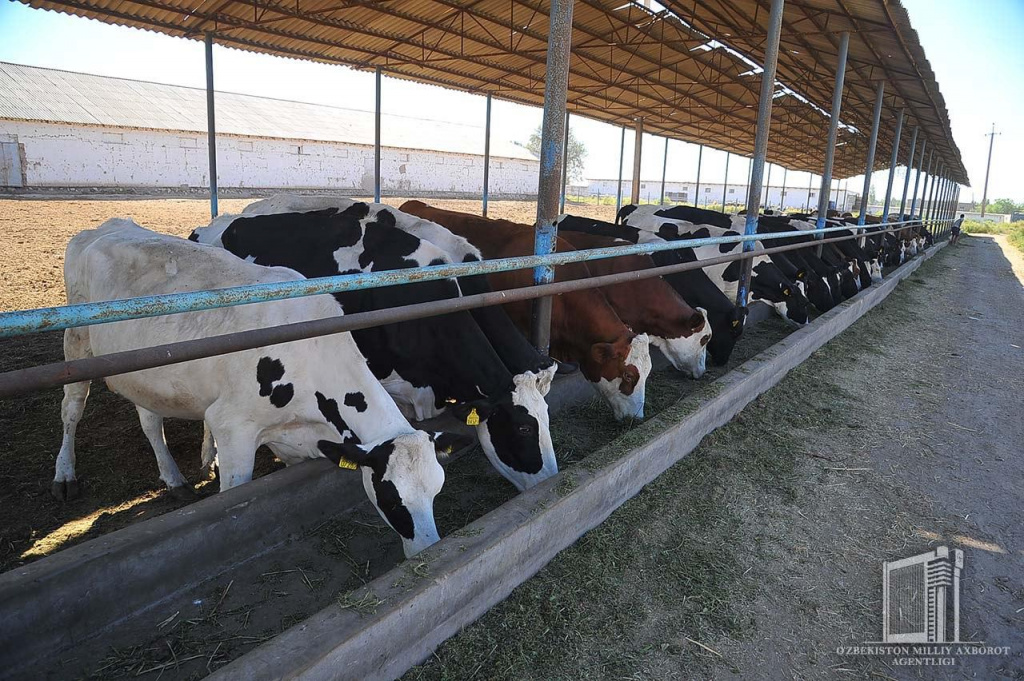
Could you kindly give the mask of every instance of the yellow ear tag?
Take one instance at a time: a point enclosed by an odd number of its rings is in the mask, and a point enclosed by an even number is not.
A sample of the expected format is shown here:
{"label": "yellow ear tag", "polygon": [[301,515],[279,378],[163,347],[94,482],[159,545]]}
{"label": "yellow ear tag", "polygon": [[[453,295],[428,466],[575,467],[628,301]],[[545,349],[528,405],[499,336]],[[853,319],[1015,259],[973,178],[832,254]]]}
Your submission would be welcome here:
{"label": "yellow ear tag", "polygon": [[732,327],[736,327],[739,326],[739,320],[733,320],[732,323]]}
{"label": "yellow ear tag", "polygon": [[783,290],[783,295],[786,296],[790,296],[791,294],[790,288],[789,290],[788,288]]}
{"label": "yellow ear tag", "polygon": [[358,470],[358,465],[342,457],[338,463],[338,467],[341,468],[351,470]]}
{"label": "yellow ear tag", "polygon": [[480,421],[480,418],[475,408],[472,408],[466,418],[466,425],[473,426],[479,425]]}

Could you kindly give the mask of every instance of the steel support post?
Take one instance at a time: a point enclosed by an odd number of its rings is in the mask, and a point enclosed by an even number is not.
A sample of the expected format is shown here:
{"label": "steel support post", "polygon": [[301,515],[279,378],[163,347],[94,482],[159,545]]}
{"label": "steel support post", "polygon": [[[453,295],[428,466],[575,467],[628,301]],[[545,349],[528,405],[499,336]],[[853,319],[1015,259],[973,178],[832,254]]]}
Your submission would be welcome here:
{"label": "steel support post", "polygon": [[914,218],[917,205],[917,199],[921,177],[925,163],[925,154],[928,144],[927,138],[924,138],[918,162],[917,171],[915,177],[913,192],[910,204],[910,214],[912,220]]}
{"label": "steel support post", "polygon": [[703,147],[703,143],[699,147],[696,179],[695,200],[693,203],[694,206],[699,207],[700,191],[701,187],[700,182]]}
{"label": "steel support post", "polygon": [[665,137],[665,144],[663,162],[663,169],[661,183],[659,205],[664,205],[665,201],[665,194],[666,180],[667,166],[668,150],[669,138]]}
{"label": "steel support post", "polygon": [[904,119],[904,111],[901,110],[894,136],[890,162],[890,166],[882,214],[882,222],[884,223],[888,221],[891,199],[897,165],[902,130]]}
{"label": "steel support post", "polygon": [[786,208],[786,188],[788,176],[788,168],[784,167],[784,172],[781,191],[780,192],[780,210],[784,212]]}
{"label": "steel support post", "polygon": [[770,205],[770,187],[771,165],[770,163],[766,163],[765,179],[764,184],[764,195],[761,201],[762,206],[766,206]]}
{"label": "steel support post", "polygon": [[616,197],[616,221],[618,218],[619,212],[621,208],[623,175],[624,165],[624,150],[626,129],[624,127],[621,129],[620,152],[620,158]]}
{"label": "steel support post", "polygon": [[567,172],[569,153],[569,134],[570,114],[566,110],[565,119],[565,127],[563,141],[563,150],[561,170],[561,188],[559,210],[560,215],[564,213],[567,193]]}
{"label": "steel support post", "polygon": [[641,177],[642,144],[643,130],[643,118],[635,118],[635,138],[631,192],[631,203],[637,206],[640,202]]}
{"label": "steel support post", "polygon": [[488,93],[486,99],[485,132],[484,157],[483,180],[482,205],[482,215],[486,218],[488,210],[489,190],[490,140],[491,142],[491,126],[492,94]]}
{"label": "steel support post", "polygon": [[807,199],[805,203],[805,212],[808,213],[810,212],[811,200],[811,196],[813,185],[813,173],[809,173],[809,181],[807,193]]}
{"label": "steel support post", "polygon": [[920,198],[920,217],[922,224],[925,216],[927,193],[933,170],[934,156],[934,145],[932,149],[929,153],[928,161],[925,172]]}
{"label": "steel support post", "polygon": [[727,152],[727,155],[725,167],[725,172],[723,188],[722,207],[722,212],[726,212],[725,210],[727,193],[728,189],[728,178],[729,164],[731,156],[731,152]]}
{"label": "steel support post", "polygon": [[[545,94],[542,125],[537,217],[535,228],[535,254],[545,255],[554,251],[557,229],[554,223],[558,213],[560,174],[563,156],[567,151],[563,146],[566,122],[568,77],[571,46],[574,0],[551,0],[549,15],[550,19],[546,63]],[[536,298],[533,308],[531,334],[534,345],[542,354],[549,354],[550,345],[551,297]],[[534,268],[534,284],[546,284],[554,281],[554,269],[551,265]]]}
{"label": "steel support post", "polygon": [[828,205],[831,192],[832,175],[835,155],[835,148],[842,105],[842,98],[850,37],[849,32],[842,32],[840,40],[831,111],[823,172],[816,224],[817,229],[824,228],[828,210]]}
{"label": "steel support post", "polygon": [[217,166],[214,82],[213,59],[213,35],[208,33],[205,37],[205,57],[208,133],[209,179],[211,217],[217,217],[219,212],[218,201]]}
{"label": "steel support post", "polygon": [[374,201],[379,203],[381,199],[381,103],[382,81],[382,71],[380,65],[375,68],[375,115],[374,170]]}
{"label": "steel support post", "polygon": [[936,188],[944,170],[944,165],[940,163],[936,173],[931,179],[931,180],[927,202],[927,215],[926,219],[929,221],[933,220],[935,215],[935,204]]}
{"label": "steel support post", "polygon": [[859,227],[865,225],[873,169],[877,147],[878,134],[881,120],[881,114],[884,95],[884,81],[880,81],[876,87],[876,98],[873,113],[873,120],[868,149],[865,171],[865,176],[859,210],[857,223]]}
{"label": "steel support post", "polygon": [[907,161],[906,172],[903,191],[900,206],[900,220],[903,220],[903,217],[906,213],[906,205],[911,176],[913,172],[913,167],[916,149],[916,144],[919,131],[919,126],[915,126],[913,132]]}
{"label": "steel support post", "polygon": [[[775,87],[775,79],[782,23],[784,0],[772,0],[769,18],[758,110],[758,115],[746,208],[745,235],[756,235],[760,210],[761,186],[766,158]],[[743,307],[747,305],[752,259],[741,260],[741,270],[737,293],[737,305]],[[755,249],[755,241],[747,241],[743,243],[744,253]]]}

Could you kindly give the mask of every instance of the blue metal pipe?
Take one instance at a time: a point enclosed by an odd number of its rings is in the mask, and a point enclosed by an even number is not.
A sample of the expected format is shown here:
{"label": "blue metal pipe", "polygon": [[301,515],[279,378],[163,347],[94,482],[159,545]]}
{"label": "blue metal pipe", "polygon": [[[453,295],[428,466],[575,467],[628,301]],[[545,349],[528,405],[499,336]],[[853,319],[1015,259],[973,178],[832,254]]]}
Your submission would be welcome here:
{"label": "blue metal pipe", "polygon": [[[341,275],[296,281],[259,284],[203,291],[164,294],[126,299],[0,313],[0,338],[106,323],[295,298],[465,276],[553,266],[630,255],[640,255],[685,248],[791,237],[792,233],[727,236],[643,244],[507,258],[466,263],[457,263],[409,269]],[[816,231],[815,234],[846,230],[844,226]],[[881,227],[895,226],[902,223],[892,223]]]}

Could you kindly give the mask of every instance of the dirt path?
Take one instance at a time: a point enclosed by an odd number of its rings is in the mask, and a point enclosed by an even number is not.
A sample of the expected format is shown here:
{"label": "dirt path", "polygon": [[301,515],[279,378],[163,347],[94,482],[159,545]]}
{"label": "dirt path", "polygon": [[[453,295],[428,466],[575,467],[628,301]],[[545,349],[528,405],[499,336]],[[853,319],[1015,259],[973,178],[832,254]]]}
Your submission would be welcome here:
{"label": "dirt path", "polygon": [[[1024,291],[998,241],[969,237],[935,256],[880,306],[819,352],[673,468],[555,560],[482,619],[443,646],[408,678],[571,679],[1024,678],[1024,421],[1021,417],[1024,381]],[[942,544],[963,549],[962,638],[1012,648],[1010,656],[960,657],[955,668],[900,668],[887,656],[839,656],[837,648],[879,640],[881,632],[881,562],[915,555]]]}

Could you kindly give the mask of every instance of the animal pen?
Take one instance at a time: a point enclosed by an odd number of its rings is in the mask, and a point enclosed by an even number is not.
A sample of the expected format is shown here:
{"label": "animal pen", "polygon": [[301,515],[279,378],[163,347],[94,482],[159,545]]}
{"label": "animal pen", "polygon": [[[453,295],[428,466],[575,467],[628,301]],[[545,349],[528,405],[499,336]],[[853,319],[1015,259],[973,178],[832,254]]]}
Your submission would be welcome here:
{"label": "animal pen", "polygon": [[[203,3],[154,0],[26,0],[28,5],[205,42],[211,215],[218,215],[213,44],[295,58],[340,64],[375,73],[375,201],[380,201],[381,101],[382,75],[432,84],[487,96],[481,207],[487,213],[491,99],[544,107],[534,255],[1,313],[0,338],[251,303],[531,268],[535,286],[235,333],[0,373],[0,399],[88,380],[285,342],[521,300],[534,300],[532,343],[546,354],[550,341],[551,296],[741,260],[737,305],[746,306],[752,258],[804,247],[770,243],[784,234],[757,234],[765,163],[821,175],[815,233],[820,244],[863,238],[872,172],[889,168],[881,234],[925,224],[938,239],[947,236],[961,185],[969,183],[935,79],[903,8],[895,0],[770,0],[711,0],[648,2],[592,0],[421,0],[369,4],[318,0]],[[797,363],[887,295],[920,261],[787,338],[774,359],[764,358],[746,378],[735,376],[695,414],[678,418],[671,437],[682,444],[658,448],[647,442],[603,470],[560,474],[473,523],[478,533],[451,537],[425,552],[430,569],[399,590],[391,571],[366,585],[361,594],[387,605],[364,617],[331,605],[213,673],[220,678],[269,678],[292,674],[384,679],[403,672],[541,568],[555,554],[591,528]],[[554,253],[557,217],[564,208],[567,127],[571,114],[607,122],[636,132],[631,203],[637,204],[643,132],[668,138],[752,158],[743,235]],[[108,543],[94,556],[59,554],[0,576],[1,638],[12,643],[6,673],[22,673],[41,658],[124,622],[177,593],[173,571],[155,580],[152,566],[135,566],[127,583],[99,579],[91,597],[74,598],[57,588],[58,576],[87,560],[130,562],[125,545],[154,549],[154,538],[128,528],[121,549]],[[557,281],[557,266],[619,256],[742,242],[742,248],[721,257],[581,280]],[[246,499],[239,534],[251,538],[268,510],[256,494],[297,503],[280,484],[264,479],[201,502],[205,521],[231,527],[231,504]],[[833,179],[865,175],[856,226],[825,227]],[[195,518],[155,518],[184,547],[200,542]],[[325,468],[305,464],[267,478],[313,481]],[[894,187],[901,198],[898,220],[888,219]],[[894,185],[897,164],[908,167],[901,193]],[[571,533],[557,518],[578,520]],[[99,602],[124,598],[118,609]],[[30,593],[21,588],[29,578],[37,585]]]}

